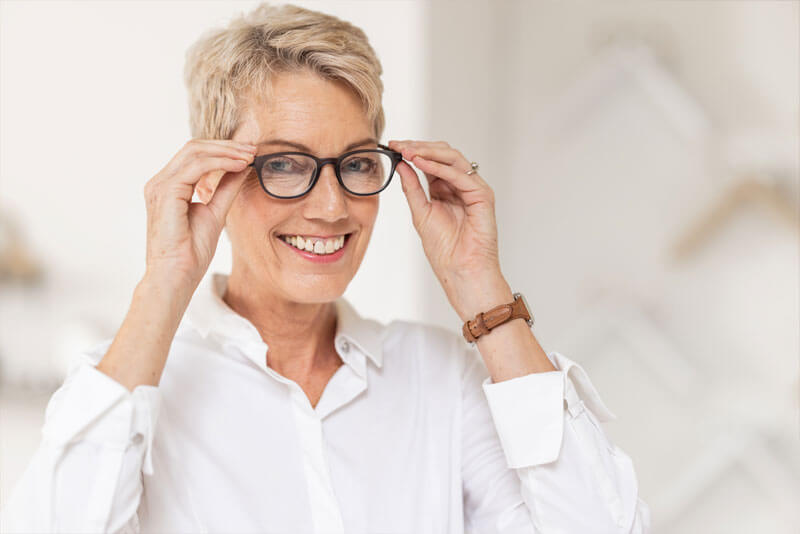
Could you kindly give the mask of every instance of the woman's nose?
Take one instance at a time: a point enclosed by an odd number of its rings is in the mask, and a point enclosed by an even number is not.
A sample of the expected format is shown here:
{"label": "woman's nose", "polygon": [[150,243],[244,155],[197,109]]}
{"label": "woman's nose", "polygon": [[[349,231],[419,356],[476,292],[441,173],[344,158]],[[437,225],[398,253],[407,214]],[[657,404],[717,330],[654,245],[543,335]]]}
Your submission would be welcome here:
{"label": "woman's nose", "polygon": [[307,196],[304,203],[304,215],[308,218],[317,218],[332,222],[347,216],[346,192],[339,183],[332,164],[322,166],[317,182]]}

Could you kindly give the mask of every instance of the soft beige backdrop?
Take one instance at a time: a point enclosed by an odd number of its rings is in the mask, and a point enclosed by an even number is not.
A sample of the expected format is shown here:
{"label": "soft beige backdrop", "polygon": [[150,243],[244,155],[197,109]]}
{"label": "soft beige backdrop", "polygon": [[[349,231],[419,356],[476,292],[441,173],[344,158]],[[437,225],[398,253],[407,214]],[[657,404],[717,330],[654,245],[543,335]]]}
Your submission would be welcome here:
{"label": "soft beige backdrop", "polygon": [[[507,279],[534,307],[536,335],[547,350],[558,350],[582,363],[618,418],[606,430],[635,460],[643,498],[651,505],[656,533],[796,533],[800,487],[798,428],[798,166],[798,82],[800,9],[795,1],[539,2],[466,1],[296,2],[345,17],[365,28],[385,66],[387,137],[446,140],[473,159],[496,191],[501,259]],[[0,3],[0,215],[13,218],[47,278],[34,287],[0,281],[0,502],[36,447],[45,404],[76,350],[115,333],[144,265],[143,185],[188,137],[186,103],[181,77],[184,50],[200,32],[256,2],[7,2]],[[429,321],[457,331],[460,326],[424,259],[398,183],[383,196],[378,226],[361,271],[346,293],[362,313],[387,322],[395,318]],[[213,267],[224,270],[230,263],[224,239]]]}

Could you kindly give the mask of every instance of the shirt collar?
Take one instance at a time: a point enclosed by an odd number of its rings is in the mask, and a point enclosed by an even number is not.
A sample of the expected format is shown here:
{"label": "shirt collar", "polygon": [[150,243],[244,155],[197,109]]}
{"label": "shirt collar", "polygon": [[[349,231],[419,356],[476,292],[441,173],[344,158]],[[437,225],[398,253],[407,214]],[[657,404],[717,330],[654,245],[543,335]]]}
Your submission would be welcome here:
{"label": "shirt collar", "polygon": [[[209,272],[202,280],[189,305],[184,316],[188,322],[204,339],[213,334],[235,344],[264,343],[258,331],[250,321],[232,310],[222,298],[226,288],[229,275],[218,272]],[[342,350],[345,340],[371,359],[378,368],[382,367],[383,356],[382,347],[383,343],[384,325],[376,320],[361,317],[349,301],[341,295],[335,301],[337,320],[335,342],[344,362],[363,372],[363,366],[352,360],[349,350]]]}

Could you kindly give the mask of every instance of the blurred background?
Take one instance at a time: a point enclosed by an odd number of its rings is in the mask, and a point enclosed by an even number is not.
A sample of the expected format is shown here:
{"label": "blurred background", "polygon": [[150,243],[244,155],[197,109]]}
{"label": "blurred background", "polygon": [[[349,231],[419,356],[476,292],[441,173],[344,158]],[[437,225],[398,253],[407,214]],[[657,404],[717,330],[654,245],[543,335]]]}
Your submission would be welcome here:
{"label": "blurred background", "polygon": [[[365,30],[383,63],[387,125],[384,139],[445,140],[480,164],[480,173],[495,189],[502,268],[513,289],[524,292],[534,311],[536,336],[547,351],[559,351],[582,364],[617,418],[605,430],[635,461],[642,496],[651,507],[655,533],[798,533],[800,476],[798,360],[800,351],[798,224],[800,4],[793,1],[460,1],[456,2],[366,1],[295,2],[348,19]],[[182,75],[185,49],[206,29],[252,8],[257,2],[50,2],[5,0],[0,7],[0,499],[8,495],[38,444],[46,404],[79,351],[116,334],[145,265],[145,210],[142,187],[189,138],[188,109]],[[461,325],[428,267],[398,182],[383,193],[379,218],[367,256],[346,294],[361,314],[382,320],[405,319],[436,323],[458,332]],[[228,272],[231,250],[224,233],[211,270]]]}

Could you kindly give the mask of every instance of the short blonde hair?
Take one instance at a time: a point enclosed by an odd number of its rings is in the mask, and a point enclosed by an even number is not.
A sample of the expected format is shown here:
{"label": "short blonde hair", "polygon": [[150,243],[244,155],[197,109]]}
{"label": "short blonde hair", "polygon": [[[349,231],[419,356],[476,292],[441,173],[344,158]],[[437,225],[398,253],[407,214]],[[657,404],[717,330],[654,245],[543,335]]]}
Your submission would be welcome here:
{"label": "short blonde hair", "polygon": [[208,30],[187,50],[184,78],[189,95],[190,127],[192,138],[230,139],[239,125],[241,105],[250,97],[260,103],[270,98],[272,88],[270,81],[272,74],[308,69],[325,78],[344,82],[358,94],[377,140],[382,137],[385,121],[382,103],[383,85],[381,79],[382,67],[364,32],[352,24],[331,15],[292,5],[272,5],[262,3],[250,12],[234,18],[227,27]]}

